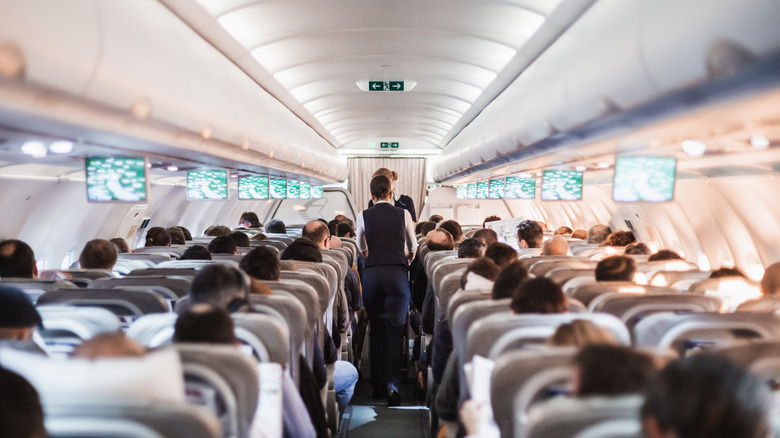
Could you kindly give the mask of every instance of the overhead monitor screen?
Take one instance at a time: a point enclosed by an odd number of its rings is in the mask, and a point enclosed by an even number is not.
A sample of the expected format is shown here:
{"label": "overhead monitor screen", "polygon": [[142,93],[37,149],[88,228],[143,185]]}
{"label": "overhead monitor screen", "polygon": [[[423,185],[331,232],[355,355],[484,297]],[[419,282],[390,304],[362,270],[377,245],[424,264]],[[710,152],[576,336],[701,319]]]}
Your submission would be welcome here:
{"label": "overhead monitor screen", "polygon": [[190,170],[187,175],[187,180],[186,191],[188,200],[224,200],[228,199],[228,172],[224,170]]}
{"label": "overhead monitor screen", "polygon": [[282,178],[270,178],[270,199],[285,199],[287,195],[287,180]]}
{"label": "overhead monitor screen", "polygon": [[672,157],[617,157],[615,168],[613,191],[613,200],[619,202],[634,202],[638,201],[657,202],[673,201],[676,166],[676,159]]}
{"label": "overhead monitor screen", "polygon": [[300,182],[295,180],[288,180],[287,185],[287,199],[300,199]]}
{"label": "overhead monitor screen", "polygon": [[309,199],[311,196],[311,184],[307,182],[301,182],[300,185],[300,199]]}
{"label": "overhead monitor screen", "polygon": [[500,199],[504,197],[504,180],[500,180],[491,179],[489,182],[489,199]]}
{"label": "overhead monitor screen", "polygon": [[457,192],[457,199],[466,199],[467,197],[467,186],[464,185],[460,185],[456,187]]}
{"label": "overhead monitor screen", "polygon": [[269,180],[267,176],[254,176],[250,177],[238,178],[238,198],[241,200],[260,200],[269,199]]}
{"label": "overhead monitor screen", "polygon": [[476,199],[477,195],[477,190],[475,182],[467,185],[467,199]]}
{"label": "overhead monitor screen", "polygon": [[578,171],[564,170],[552,170],[550,171],[544,171],[542,185],[542,200],[581,200],[582,196],[582,172]]}
{"label": "overhead monitor screen", "polygon": [[315,199],[319,199],[323,197],[323,189],[322,185],[312,185],[311,188],[311,198]]}
{"label": "overhead monitor screen", "polygon": [[89,156],[86,160],[86,177],[88,201],[93,202],[109,202],[113,201],[128,202],[147,201],[147,187],[146,162],[144,158],[118,158],[110,157],[102,158]]}
{"label": "overhead monitor screen", "polygon": [[511,176],[506,178],[505,182],[504,197],[507,199],[535,199],[535,186],[536,180],[532,178],[515,177]]}
{"label": "overhead monitor screen", "polygon": [[489,194],[489,185],[488,181],[479,181],[477,182],[476,191],[476,198],[479,199],[487,199]]}

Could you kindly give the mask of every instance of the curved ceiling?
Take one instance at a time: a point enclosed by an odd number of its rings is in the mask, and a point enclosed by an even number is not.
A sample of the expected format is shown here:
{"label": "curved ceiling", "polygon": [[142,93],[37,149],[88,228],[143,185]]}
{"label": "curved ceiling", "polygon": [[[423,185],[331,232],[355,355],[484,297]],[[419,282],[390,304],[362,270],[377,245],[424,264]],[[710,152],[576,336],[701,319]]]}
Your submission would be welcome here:
{"label": "curved ceiling", "polygon": [[[414,0],[383,1],[349,0],[330,2],[311,0],[165,0],[161,1],[213,45],[222,51],[335,147],[353,150],[378,149],[378,142],[388,140],[412,143],[425,149],[441,149],[530,63],[534,54],[525,49],[543,50],[593,2],[577,0],[511,0],[499,1],[445,0],[420,1]],[[404,91],[368,91],[368,81],[404,81]]]}

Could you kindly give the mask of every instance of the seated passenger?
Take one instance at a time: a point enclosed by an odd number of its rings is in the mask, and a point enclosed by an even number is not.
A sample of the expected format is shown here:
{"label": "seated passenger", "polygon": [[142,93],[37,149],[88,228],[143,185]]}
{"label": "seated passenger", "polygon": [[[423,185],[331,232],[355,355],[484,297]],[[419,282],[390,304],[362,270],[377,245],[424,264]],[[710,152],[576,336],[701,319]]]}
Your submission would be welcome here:
{"label": "seated passenger", "polygon": [[263,227],[256,213],[254,212],[244,212],[241,216],[238,223],[238,228],[254,228],[254,229]]}
{"label": "seated passenger", "polygon": [[521,283],[528,279],[528,273],[523,264],[516,260],[515,262],[505,265],[499,272],[495,280],[492,291],[492,299],[497,300],[507,298],[512,298]]}
{"label": "seated passenger", "polygon": [[443,222],[438,225],[438,229],[445,230],[450,233],[455,243],[461,242],[463,236],[462,229],[459,223],[453,220],[448,220]]}
{"label": "seated passenger", "polygon": [[441,215],[435,214],[434,214],[427,220],[433,222],[436,224],[438,224],[444,220],[444,219]]}
{"label": "seated passenger", "polygon": [[192,241],[192,236],[190,232],[187,228],[180,225],[175,228],[178,228],[183,234],[186,242],[187,241]]}
{"label": "seated passenger", "polygon": [[573,239],[586,240],[588,235],[588,231],[581,229],[577,229],[572,232],[571,237]]}
{"label": "seated passenger", "polygon": [[205,247],[201,245],[194,245],[187,248],[182,254],[179,258],[179,260],[212,260],[211,252]]}
{"label": "seated passenger", "polygon": [[780,262],[776,262],[767,267],[760,283],[760,288],[763,295],[780,295]]}
{"label": "seated passenger", "polygon": [[484,241],[486,246],[488,246],[498,241],[498,237],[496,232],[491,229],[484,228],[476,231],[472,236],[472,238],[481,239]]}
{"label": "seated passenger", "polygon": [[309,239],[304,237],[296,239],[281,252],[280,257],[281,260],[293,260],[322,263],[322,255],[317,245]]}
{"label": "seated passenger", "polygon": [[128,253],[132,252],[128,244],[125,239],[121,238],[114,238],[109,241],[116,247],[117,253]]}
{"label": "seated passenger", "polygon": [[0,278],[37,278],[38,274],[34,253],[31,247],[21,240],[10,239],[8,240],[0,241]]}
{"label": "seated passenger", "polygon": [[269,238],[263,233],[259,233],[261,232],[257,233],[250,238],[250,241],[260,241],[269,240]]}
{"label": "seated passenger", "polygon": [[185,245],[186,241],[184,234],[181,229],[182,228],[176,227],[170,227],[166,229],[169,233],[171,237],[171,245]]}
{"label": "seated passenger", "polygon": [[225,264],[213,264],[201,268],[193,279],[189,293],[190,306],[200,303],[206,303],[230,311],[234,311],[248,302],[248,296],[250,288],[250,278],[239,269],[233,266]]}
{"label": "seated passenger", "polygon": [[337,231],[336,235],[339,237],[355,238],[355,231],[353,227],[346,223],[340,222],[337,226]]}
{"label": "seated passenger", "polygon": [[482,228],[485,229],[487,223],[496,221],[500,221],[502,220],[501,217],[500,217],[496,215],[490,215],[483,220]]}
{"label": "seated passenger", "polygon": [[19,341],[32,342],[34,332],[36,328],[42,324],[42,320],[40,315],[29,297],[21,290],[15,287],[0,285],[0,340]]}
{"label": "seated passenger", "polygon": [[595,277],[596,281],[617,281],[632,282],[636,270],[636,263],[632,257],[620,255],[616,255],[605,258],[598,262],[595,272]]}
{"label": "seated passenger", "polygon": [[563,227],[560,227],[554,231],[554,235],[561,235],[565,236],[567,235],[571,235],[573,231],[570,227],[565,226],[561,226]]}
{"label": "seated passenger", "polygon": [[464,272],[461,278],[461,288],[464,290],[479,290],[481,289],[492,290],[494,282],[500,271],[499,267],[490,259],[485,257],[481,257],[470,263]]}
{"label": "seated passenger", "polygon": [[226,226],[222,225],[214,225],[209,227],[204,231],[204,235],[209,237],[228,236],[231,232],[230,228]]}
{"label": "seated passenger", "polygon": [[226,235],[227,236],[220,236],[216,237],[210,241],[207,247],[208,251],[212,254],[237,254],[237,246],[235,242],[231,237]]}
{"label": "seated passenger", "polygon": [[[424,329],[432,329],[435,316],[435,298],[431,285],[429,285],[428,278],[418,252],[417,252],[410,268],[412,278],[411,297],[411,301],[413,305],[422,315]],[[455,241],[452,235],[446,229],[435,229],[427,233],[425,237],[425,241],[428,248],[431,252],[438,251],[453,250]],[[416,332],[419,330],[419,321],[413,320],[413,326]]]}
{"label": "seated passenger", "polygon": [[603,345],[585,345],[573,359],[574,371],[572,390],[574,394],[580,397],[593,396],[615,396],[633,394],[640,394],[646,390],[648,384],[656,373],[656,368],[652,357],[644,353],[623,346]]}
{"label": "seated passenger", "polygon": [[608,246],[626,246],[636,241],[634,234],[630,231],[618,231],[609,235],[606,240]]}
{"label": "seated passenger", "polygon": [[650,248],[645,244],[641,242],[634,242],[625,247],[624,255],[650,255],[651,253]]}
{"label": "seated passenger", "polygon": [[680,255],[673,251],[664,249],[657,252],[657,253],[653,254],[648,257],[648,261],[666,261],[681,260],[685,260]]}
{"label": "seated passenger", "polygon": [[541,248],[544,234],[544,230],[539,222],[531,220],[523,220],[517,227],[517,239],[518,245],[521,249],[526,248]]}
{"label": "seated passenger", "polygon": [[151,227],[147,231],[145,242],[145,247],[151,247],[170,246],[171,242],[171,236],[169,232],[164,228],[160,227]]}
{"label": "seated passenger", "polygon": [[328,230],[332,236],[337,236],[338,230],[338,226],[340,222],[334,219],[327,223]]}
{"label": "seated passenger", "polygon": [[265,228],[265,232],[271,234],[286,234],[286,227],[283,221],[277,219],[273,219],[266,224]]}
{"label": "seated passenger", "polygon": [[533,278],[525,281],[518,286],[514,292],[510,306],[512,312],[516,314],[533,313],[563,313],[567,312],[568,302],[560,286],[548,279],[544,278]]}
{"label": "seated passenger", "polygon": [[349,225],[354,231],[355,226],[354,222],[352,220],[345,216],[341,214],[334,216],[334,220],[340,221],[338,222],[341,223]]}
{"label": "seated passenger", "polygon": [[564,256],[569,255],[569,245],[567,240],[559,235],[555,235],[546,242],[544,243],[542,255],[547,256]]}
{"label": "seated passenger", "polygon": [[245,248],[250,246],[250,240],[248,235],[240,231],[234,231],[228,235],[234,242],[237,247],[243,247]]}
{"label": "seated passenger", "polygon": [[11,438],[47,438],[47,433],[44,423],[44,415],[37,391],[28,381],[18,374],[0,367],[0,436]]}
{"label": "seated passenger", "polygon": [[648,386],[641,412],[644,436],[650,438],[765,438],[770,436],[769,411],[771,402],[769,389],[765,381],[732,363],[718,357],[705,354],[699,354],[671,363],[658,373]]}
{"label": "seated passenger", "polygon": [[243,257],[238,266],[251,277],[259,280],[274,281],[280,281],[280,273],[281,271],[279,257],[270,249],[262,246],[253,249]]}
{"label": "seated passenger", "polygon": [[318,220],[314,220],[306,223],[302,229],[301,236],[310,240],[321,249],[325,250],[329,249],[330,237],[331,233],[327,225]]}
{"label": "seated passenger", "polygon": [[607,238],[612,232],[610,226],[598,224],[600,225],[595,225],[590,228],[587,233],[587,243],[592,244],[601,244],[605,242]]}
{"label": "seated passenger", "polygon": [[485,257],[491,258],[500,268],[518,260],[518,254],[516,250],[509,245],[500,242],[496,242],[487,246],[485,253]]}
{"label": "seated passenger", "polygon": [[589,320],[578,319],[571,322],[559,325],[555,332],[547,341],[547,345],[560,346],[570,346],[583,347],[587,345],[617,345],[614,335],[607,329],[596,324]]}
{"label": "seated passenger", "polygon": [[135,341],[118,332],[107,332],[99,334],[79,345],[73,350],[72,357],[93,360],[101,358],[118,358],[141,357],[146,356],[146,349]]}
{"label": "seated passenger", "polygon": [[426,237],[429,232],[435,229],[436,229],[436,223],[432,221],[426,221],[421,223],[420,232],[421,237]]}
{"label": "seated passenger", "polygon": [[87,242],[79,256],[79,266],[83,269],[102,269],[111,271],[117,260],[118,256],[115,245],[108,240],[100,239],[94,239]]}
{"label": "seated passenger", "polygon": [[480,239],[473,238],[469,238],[464,240],[460,245],[458,249],[458,258],[464,259],[469,258],[473,258],[475,259],[483,257],[486,249],[486,245],[484,241]]}
{"label": "seated passenger", "polygon": [[710,274],[709,278],[735,277],[741,277],[747,279],[747,277],[741,270],[737,268],[721,267]]}

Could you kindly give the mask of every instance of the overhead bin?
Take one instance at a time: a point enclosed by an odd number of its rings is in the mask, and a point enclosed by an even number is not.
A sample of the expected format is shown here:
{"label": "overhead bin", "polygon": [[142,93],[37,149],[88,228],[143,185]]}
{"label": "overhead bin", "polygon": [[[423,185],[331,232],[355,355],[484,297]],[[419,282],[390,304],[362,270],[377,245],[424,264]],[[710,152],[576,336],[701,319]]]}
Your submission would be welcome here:
{"label": "overhead bin", "polygon": [[[110,6],[100,0],[76,0],[67,4],[32,0],[6,3],[0,16],[0,42],[18,47],[25,66],[21,77],[0,80],[0,114],[17,113],[78,125],[83,128],[106,131],[107,122],[85,115],[74,121],[73,101],[106,117],[115,117],[117,125],[122,125],[121,117],[133,117],[136,125],[152,129],[159,135],[153,137],[142,129],[134,129],[129,137],[162,143],[160,132],[170,131],[168,146],[174,146],[182,156],[195,159],[200,153],[224,158],[227,148],[235,147],[235,155],[244,163],[300,174],[327,181],[343,180],[348,176],[346,159],[337,154],[332,146],[160,3],[152,0],[114,0]],[[202,141],[182,140],[182,131]],[[123,148],[134,149],[133,142],[124,142]]]}
{"label": "overhead bin", "polygon": [[440,182],[466,175],[471,170],[485,170],[507,163],[501,157],[521,150],[558,134],[703,84],[716,77],[739,69],[744,61],[775,55],[780,49],[780,34],[775,29],[780,17],[780,1],[758,0],[747,5],[739,0],[725,0],[714,3],[704,0],[642,2],[618,0],[602,0],[596,3],[529,67],[467,127],[449,143],[433,164],[433,178]]}

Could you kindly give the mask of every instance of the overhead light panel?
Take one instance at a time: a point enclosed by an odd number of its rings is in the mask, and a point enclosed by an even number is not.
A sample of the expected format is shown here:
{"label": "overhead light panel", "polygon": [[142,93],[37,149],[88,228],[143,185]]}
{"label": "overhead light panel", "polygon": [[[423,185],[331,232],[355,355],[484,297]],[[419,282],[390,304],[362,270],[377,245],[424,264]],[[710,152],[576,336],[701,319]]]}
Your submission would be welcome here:
{"label": "overhead light panel", "polygon": [[23,154],[31,156],[35,158],[44,158],[47,154],[47,147],[43,142],[39,141],[28,141],[23,143],[21,147],[21,151]]}
{"label": "overhead light panel", "polygon": [[56,154],[67,154],[73,151],[73,142],[69,141],[55,141],[49,145],[49,151]]}
{"label": "overhead light panel", "polygon": [[695,157],[699,157],[703,155],[706,150],[706,145],[702,142],[698,140],[683,140],[682,143],[682,148],[685,153],[690,156]]}
{"label": "overhead light panel", "polygon": [[762,135],[755,135],[750,138],[751,145],[755,149],[762,150],[767,149],[770,145],[770,140],[766,136]]}

